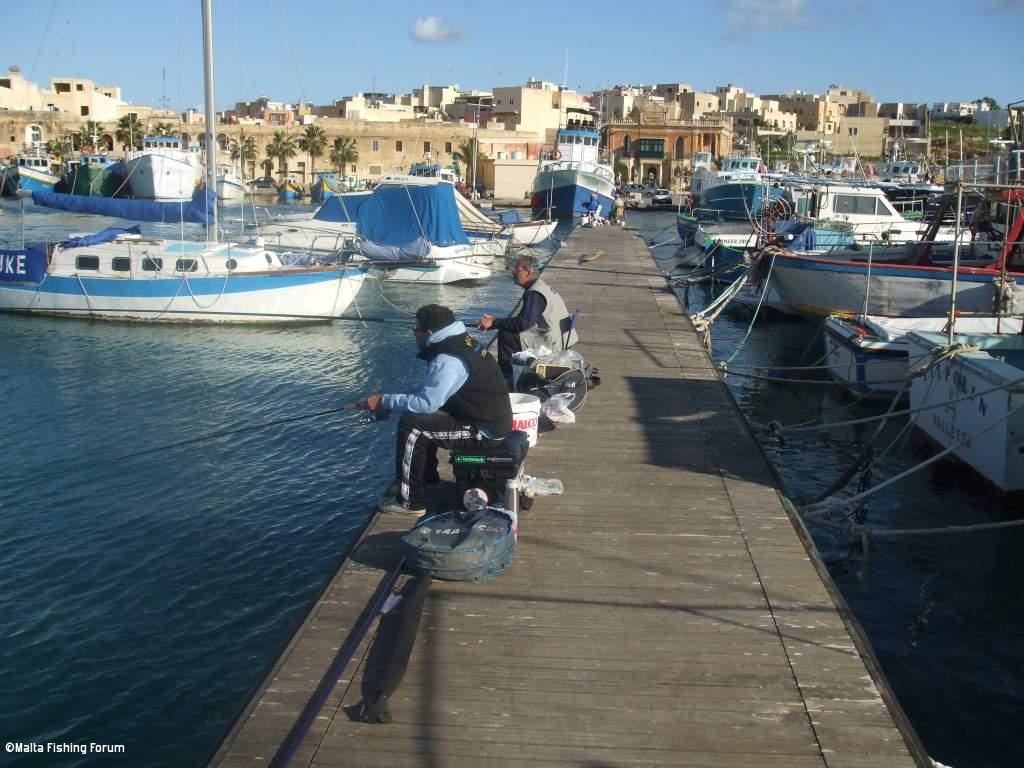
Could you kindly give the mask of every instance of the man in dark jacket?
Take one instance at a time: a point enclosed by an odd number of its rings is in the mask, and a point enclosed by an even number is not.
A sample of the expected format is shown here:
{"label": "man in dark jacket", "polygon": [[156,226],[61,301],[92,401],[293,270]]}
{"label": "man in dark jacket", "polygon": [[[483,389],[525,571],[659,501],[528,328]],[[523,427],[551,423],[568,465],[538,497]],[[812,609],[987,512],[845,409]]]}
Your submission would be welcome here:
{"label": "man in dark jacket", "polygon": [[414,331],[421,358],[427,361],[426,375],[418,388],[411,394],[384,394],[376,391],[360,402],[360,408],[386,417],[392,410],[402,413],[397,432],[395,482],[391,490],[380,502],[379,509],[385,513],[422,515],[426,509],[426,482],[437,481],[437,449],[473,446],[485,439],[502,439],[512,430],[512,410],[507,386],[494,358],[479,350],[464,326],[447,307],[431,304],[417,310]]}
{"label": "man in dark jacket", "polygon": [[525,256],[517,260],[513,274],[516,284],[525,289],[519,313],[500,319],[485,313],[477,323],[477,328],[481,330],[497,329],[498,360],[501,370],[507,377],[511,377],[511,355],[525,349],[536,349],[543,345],[555,352],[570,348],[577,342],[577,335],[572,325],[572,317],[560,295],[540,277],[540,272],[533,257]]}

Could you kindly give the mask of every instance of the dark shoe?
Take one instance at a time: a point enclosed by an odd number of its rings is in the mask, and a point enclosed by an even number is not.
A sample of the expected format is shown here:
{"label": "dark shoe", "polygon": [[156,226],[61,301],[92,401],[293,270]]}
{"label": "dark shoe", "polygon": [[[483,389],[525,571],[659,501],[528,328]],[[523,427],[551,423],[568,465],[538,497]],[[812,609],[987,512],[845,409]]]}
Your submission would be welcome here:
{"label": "dark shoe", "polygon": [[408,505],[402,502],[396,496],[385,496],[378,502],[378,510],[383,514],[422,517],[426,512],[425,505],[417,506]]}

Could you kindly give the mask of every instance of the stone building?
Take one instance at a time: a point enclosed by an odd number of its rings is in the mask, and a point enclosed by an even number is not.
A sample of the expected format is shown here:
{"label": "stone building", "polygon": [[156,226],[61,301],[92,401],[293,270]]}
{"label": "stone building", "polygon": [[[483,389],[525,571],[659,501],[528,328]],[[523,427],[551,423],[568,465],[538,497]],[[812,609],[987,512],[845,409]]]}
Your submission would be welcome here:
{"label": "stone building", "polygon": [[709,116],[693,120],[677,120],[669,118],[666,109],[639,112],[636,119],[624,119],[611,121],[603,127],[604,143],[616,164],[621,163],[626,166],[627,178],[618,180],[623,183],[644,183],[652,181],[657,185],[678,190],[687,187],[692,165],[692,154],[697,151],[711,152],[716,158],[728,153],[732,143],[732,123],[728,118]]}

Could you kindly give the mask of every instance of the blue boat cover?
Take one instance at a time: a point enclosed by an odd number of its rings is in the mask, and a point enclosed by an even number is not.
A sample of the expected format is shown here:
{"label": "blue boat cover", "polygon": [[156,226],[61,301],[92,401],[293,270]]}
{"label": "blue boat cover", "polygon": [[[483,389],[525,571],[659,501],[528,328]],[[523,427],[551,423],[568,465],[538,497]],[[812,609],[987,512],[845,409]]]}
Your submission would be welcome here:
{"label": "blue boat cover", "polygon": [[376,262],[383,261],[405,262],[418,261],[424,261],[429,257],[431,250],[431,244],[422,238],[417,239],[402,246],[394,246],[382,245],[368,240],[363,243],[360,250],[365,259]]}
{"label": "blue boat cover", "polygon": [[783,246],[792,251],[813,251],[816,246],[816,235],[814,227],[810,224],[794,220],[776,222],[775,227],[776,232],[783,236]]}
{"label": "blue boat cover", "polygon": [[67,248],[93,246],[115,240],[119,236],[127,234],[132,235],[137,235],[141,234],[141,229],[138,225],[133,227],[123,228],[111,227],[90,235],[74,238],[70,238],[60,243],[62,247]]}
{"label": "blue boat cover", "polygon": [[38,191],[32,194],[33,203],[40,206],[77,213],[107,216],[138,221],[165,223],[196,223],[208,225],[212,223],[213,202],[217,195],[212,191],[205,194],[205,187],[199,187],[195,191],[190,202],[164,202],[136,199],[121,199]]}
{"label": "blue boat cover", "polygon": [[357,218],[357,231],[364,238],[379,244],[402,247],[422,237],[436,246],[467,245],[469,241],[461,223],[452,185],[442,183],[429,185],[388,185],[377,187],[360,208]]}
{"label": "blue boat cover", "polygon": [[328,199],[321,207],[313,217],[315,220],[335,222],[356,222],[358,214],[363,205],[370,197],[372,193],[365,193],[336,195]]}
{"label": "blue boat cover", "polygon": [[39,284],[44,278],[46,271],[46,257],[43,249],[40,245],[21,250],[10,250],[0,249],[0,282],[23,283]]}

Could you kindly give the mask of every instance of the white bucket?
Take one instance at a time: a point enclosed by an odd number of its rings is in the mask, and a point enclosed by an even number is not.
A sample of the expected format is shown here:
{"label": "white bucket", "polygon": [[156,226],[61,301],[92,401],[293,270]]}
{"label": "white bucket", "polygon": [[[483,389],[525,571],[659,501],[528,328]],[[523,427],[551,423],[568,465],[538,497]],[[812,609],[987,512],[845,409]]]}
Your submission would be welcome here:
{"label": "white bucket", "polygon": [[538,438],[538,427],[541,404],[538,397],[531,395],[519,393],[511,393],[510,398],[513,415],[513,430],[526,432],[528,437],[528,443],[530,447],[535,446]]}

